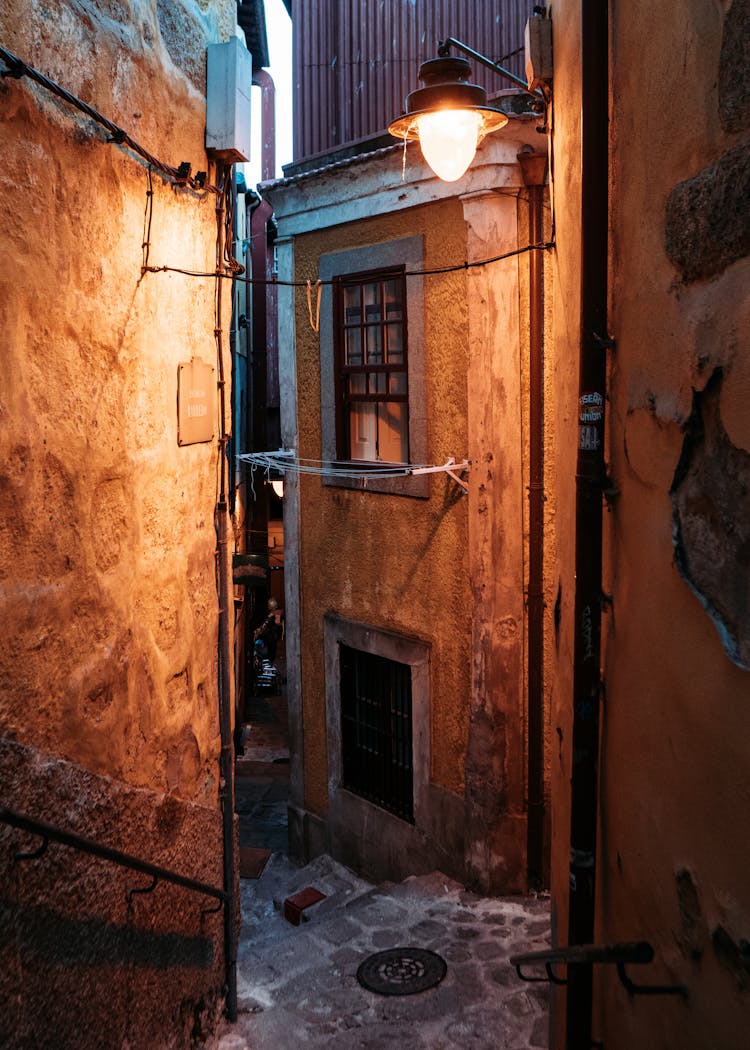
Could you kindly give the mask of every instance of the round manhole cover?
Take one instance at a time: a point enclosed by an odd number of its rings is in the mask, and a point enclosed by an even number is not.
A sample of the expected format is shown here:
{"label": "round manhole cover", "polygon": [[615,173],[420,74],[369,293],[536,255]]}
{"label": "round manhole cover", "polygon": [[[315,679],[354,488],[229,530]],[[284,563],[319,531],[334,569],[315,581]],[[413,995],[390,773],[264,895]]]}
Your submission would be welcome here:
{"label": "round manhole cover", "polygon": [[391,996],[416,994],[426,990],[440,983],[446,974],[447,967],[445,961],[437,954],[429,950],[408,947],[390,949],[374,954],[366,959],[358,968],[357,979],[362,986],[378,994]]}

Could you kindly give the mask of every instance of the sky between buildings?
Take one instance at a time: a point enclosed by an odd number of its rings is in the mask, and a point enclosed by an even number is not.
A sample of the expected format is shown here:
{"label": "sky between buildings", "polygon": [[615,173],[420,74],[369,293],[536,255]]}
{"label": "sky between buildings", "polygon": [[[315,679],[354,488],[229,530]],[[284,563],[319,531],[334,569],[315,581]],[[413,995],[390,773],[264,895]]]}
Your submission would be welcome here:
{"label": "sky between buildings", "polygon": [[[292,25],[282,0],[264,0],[270,63],[269,71],[274,81],[276,92],[276,176],[282,177],[282,165],[291,162],[293,153],[292,128]],[[251,121],[253,159],[245,166],[245,177],[249,186],[254,187],[261,179],[261,93],[259,88],[253,88]]]}

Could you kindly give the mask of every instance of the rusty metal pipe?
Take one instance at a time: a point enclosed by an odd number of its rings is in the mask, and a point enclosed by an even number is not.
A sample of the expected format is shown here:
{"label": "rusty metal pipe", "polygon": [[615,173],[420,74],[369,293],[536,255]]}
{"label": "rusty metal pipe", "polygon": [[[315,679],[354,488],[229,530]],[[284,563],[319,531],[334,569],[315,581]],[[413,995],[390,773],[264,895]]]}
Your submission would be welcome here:
{"label": "rusty metal pipe", "polygon": [[[226,896],[224,940],[225,944],[226,1011],[228,1019],[233,1022],[237,1020],[237,911],[238,869],[234,830],[234,769],[232,691],[232,646],[230,612],[232,608],[232,583],[226,478],[227,472],[226,393],[224,371],[224,352],[222,332],[223,297],[223,281],[216,279],[216,328],[220,429],[218,454],[219,492],[215,512],[215,526],[217,537],[218,654],[219,723],[221,743],[220,767],[224,872],[224,889]],[[217,234],[217,273],[223,259],[225,198],[223,193],[217,197],[216,212]],[[225,165],[222,174],[225,192],[234,192],[232,166]]]}
{"label": "rusty metal pipe", "polygon": [[[540,889],[544,881],[544,711],[543,688],[544,589],[543,572],[544,548],[544,393],[543,384],[544,362],[544,288],[543,275],[544,257],[542,252],[529,252],[529,534],[527,612],[528,633],[527,666],[528,740],[527,749],[528,805],[527,828],[527,868],[529,885]],[[529,243],[540,244],[543,239],[543,190],[547,161],[546,153],[522,152],[517,154],[525,184],[528,188]]]}
{"label": "rusty metal pipe", "polygon": [[254,70],[252,80],[253,84],[261,88],[261,181],[272,180],[275,176],[276,165],[275,154],[275,84],[269,72],[264,69]]}

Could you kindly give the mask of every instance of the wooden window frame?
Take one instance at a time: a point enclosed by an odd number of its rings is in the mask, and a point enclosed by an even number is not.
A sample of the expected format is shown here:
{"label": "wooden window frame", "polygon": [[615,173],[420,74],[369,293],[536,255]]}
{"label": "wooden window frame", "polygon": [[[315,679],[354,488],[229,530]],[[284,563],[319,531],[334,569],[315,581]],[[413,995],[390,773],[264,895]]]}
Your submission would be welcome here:
{"label": "wooden window frame", "polygon": [[[409,462],[409,392],[408,322],[405,265],[394,268],[382,268],[335,276],[333,287],[334,335],[334,358],[336,393],[336,443],[337,461],[375,467],[390,462]],[[402,438],[406,447],[406,459],[396,461],[379,457],[375,460],[352,458],[350,418],[352,404],[404,404],[406,411]],[[398,281],[401,310],[400,319],[389,321],[382,307],[386,304],[384,286],[389,281]],[[349,377],[363,376],[367,386],[372,375],[385,375],[387,389],[383,392],[352,392],[349,388]],[[348,324],[344,313],[345,289],[356,287],[360,290],[360,319],[357,326]],[[378,320],[369,321],[366,316],[364,300],[364,287],[372,284],[379,284],[381,312]],[[356,327],[360,328],[361,364],[349,364],[346,359],[346,333]],[[393,363],[387,360],[387,329],[398,326],[401,330],[401,362]],[[380,331],[381,363],[367,361],[367,334],[377,327]],[[391,393],[388,389],[390,376],[403,375],[405,382],[404,393]]]}
{"label": "wooden window frame", "polygon": [[[424,277],[418,272],[424,268],[424,238],[422,234],[394,240],[367,244],[322,255],[319,264],[319,276],[324,283],[321,296],[320,341],[321,450],[323,461],[339,462],[340,436],[336,431],[338,395],[336,380],[336,341],[334,317],[334,291],[337,278],[380,271],[403,271],[405,276],[405,315],[408,325],[408,452],[411,463],[429,462],[427,423],[427,402]],[[323,486],[424,499],[430,497],[431,475],[389,478],[378,477],[377,471],[368,472],[366,460],[353,460],[361,472],[360,478],[331,473],[324,476]]]}

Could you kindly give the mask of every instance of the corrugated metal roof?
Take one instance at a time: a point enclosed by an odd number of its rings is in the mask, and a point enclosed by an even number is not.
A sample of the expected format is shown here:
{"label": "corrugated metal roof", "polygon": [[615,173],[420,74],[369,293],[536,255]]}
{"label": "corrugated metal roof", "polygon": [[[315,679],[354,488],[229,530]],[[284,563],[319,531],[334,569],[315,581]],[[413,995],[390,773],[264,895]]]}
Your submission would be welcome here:
{"label": "corrugated metal roof", "polygon": [[[533,0],[375,0],[307,0],[293,5],[294,47],[294,162],[384,133],[388,123],[404,110],[405,94],[419,86],[417,75],[419,63],[436,55],[438,40],[452,36],[523,77],[523,48],[525,23],[533,10]],[[473,79],[494,95],[509,84],[492,71],[473,63]],[[521,53],[508,57],[520,47]]]}

